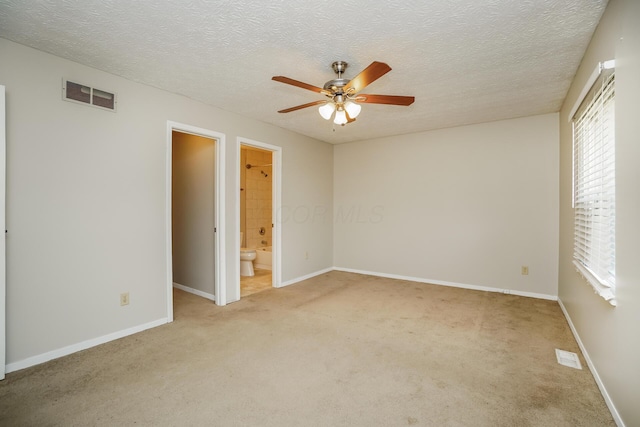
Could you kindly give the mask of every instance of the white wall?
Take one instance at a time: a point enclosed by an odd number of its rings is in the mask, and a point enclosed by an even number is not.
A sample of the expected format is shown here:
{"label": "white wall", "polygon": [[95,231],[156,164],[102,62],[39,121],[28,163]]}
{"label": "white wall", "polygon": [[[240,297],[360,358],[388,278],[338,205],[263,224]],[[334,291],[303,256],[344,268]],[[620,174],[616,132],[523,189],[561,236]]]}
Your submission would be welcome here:
{"label": "white wall", "polygon": [[215,251],[214,245],[215,241],[214,229],[215,225],[215,140],[199,136],[173,131],[172,170],[172,241],[173,263],[173,282],[214,296],[215,267],[214,263]]}
{"label": "white wall", "polygon": [[[336,216],[334,230],[334,262],[337,267],[458,284],[502,289],[553,297],[557,295],[558,190],[558,114],[544,115],[339,145],[334,148],[334,210]],[[521,266],[529,266],[529,276],[521,276]]]}
{"label": "white wall", "polygon": [[293,156],[293,150],[282,149],[282,163],[288,167],[282,172],[282,186],[283,198],[281,208],[276,220],[282,224],[282,240],[289,245],[287,253],[283,253],[282,265],[290,273],[283,277],[283,282],[291,281],[291,278],[302,277],[311,272],[320,271],[333,266],[333,224],[332,220],[333,200],[333,146],[328,150],[323,145],[312,145],[305,150],[305,156]]}
{"label": "white wall", "polygon": [[[640,147],[639,139],[640,131],[640,3],[636,0],[611,0],[594,35],[571,87],[560,114],[560,231],[559,296],[595,370],[596,375],[614,407],[613,413],[628,426],[640,425],[640,408],[637,403],[640,392],[640,334],[638,330],[640,319]],[[573,210],[571,206],[572,144],[571,124],[567,121],[570,110],[598,61],[616,59],[616,291],[617,307],[613,307],[597,295],[575,270],[572,264],[573,246]]]}
{"label": "white wall", "polygon": [[[224,209],[227,223],[225,253],[240,254],[237,242],[238,222],[236,180],[239,164],[237,138],[243,137],[283,147],[283,204],[289,207],[314,206],[332,210],[332,146],[282,129],[241,117],[183,97],[143,85],[0,39],[0,81],[7,89],[7,331],[7,363],[13,367],[39,361],[38,356],[111,334],[166,319],[165,202],[167,120],[224,133],[226,148],[225,168],[227,185]],[[332,266],[332,222],[282,222],[283,282]],[[118,108],[114,113],[61,100],[61,77],[118,93]],[[240,257],[227,256],[227,296],[230,301],[237,299],[235,270]],[[130,291],[130,306],[119,306],[119,293]],[[301,263],[306,248],[313,256]]]}

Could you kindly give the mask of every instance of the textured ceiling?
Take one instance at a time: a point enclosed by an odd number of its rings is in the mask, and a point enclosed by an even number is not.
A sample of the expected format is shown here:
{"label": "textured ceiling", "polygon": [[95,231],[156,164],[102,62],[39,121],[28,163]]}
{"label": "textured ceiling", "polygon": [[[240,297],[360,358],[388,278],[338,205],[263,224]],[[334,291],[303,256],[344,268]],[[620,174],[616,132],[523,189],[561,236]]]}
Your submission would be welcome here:
{"label": "textured ceiling", "polygon": [[[338,1],[300,0],[181,0],[74,0],[1,0],[0,5],[0,37],[136,81],[184,95],[233,112],[332,143],[338,143],[558,111],[585,50],[608,0],[389,0],[373,2],[369,0]],[[369,86],[365,93],[415,96],[416,102],[408,107],[365,104],[356,122],[340,127],[322,119],[314,107],[279,115],[278,110],[324,98],[319,94],[270,80],[273,75],[282,75],[317,86],[336,77],[330,66],[336,59],[350,63],[344,77],[351,78],[375,60],[388,63],[393,70]]]}

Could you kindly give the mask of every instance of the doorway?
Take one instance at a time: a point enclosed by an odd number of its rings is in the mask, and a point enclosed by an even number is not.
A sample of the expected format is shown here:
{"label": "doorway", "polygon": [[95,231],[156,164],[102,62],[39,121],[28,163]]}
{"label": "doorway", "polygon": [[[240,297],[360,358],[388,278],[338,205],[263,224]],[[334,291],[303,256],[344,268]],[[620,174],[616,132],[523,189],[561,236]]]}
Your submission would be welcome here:
{"label": "doorway", "polygon": [[214,301],[218,305],[226,305],[226,294],[222,279],[225,275],[225,252],[220,249],[224,247],[224,217],[221,205],[224,195],[224,136],[215,132],[178,123],[168,122],[167,135],[166,231],[167,293],[167,322],[173,321],[173,287],[177,288]]}
{"label": "doorway", "polygon": [[280,182],[281,148],[256,141],[241,139],[239,145],[239,160],[238,189],[239,199],[238,214],[241,255],[245,255],[247,250],[251,253],[255,253],[255,259],[249,262],[252,267],[247,267],[246,261],[239,268],[239,294],[241,298],[274,287],[280,287],[280,228],[276,220],[280,204]]}

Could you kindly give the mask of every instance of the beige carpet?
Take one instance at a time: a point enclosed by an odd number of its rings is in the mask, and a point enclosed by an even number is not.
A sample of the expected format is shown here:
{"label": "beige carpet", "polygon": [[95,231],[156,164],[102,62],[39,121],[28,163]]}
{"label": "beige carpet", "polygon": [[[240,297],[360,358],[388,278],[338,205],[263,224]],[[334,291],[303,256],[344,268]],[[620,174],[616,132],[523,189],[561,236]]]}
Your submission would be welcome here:
{"label": "beige carpet", "polygon": [[407,426],[602,426],[615,425],[581,355],[582,371],[557,364],[554,348],[580,352],[557,303],[502,294],[465,290],[337,272],[332,272],[289,287],[264,291],[222,308],[195,296],[176,290],[175,322],[170,324],[12,374],[0,384],[0,424],[15,426],[73,425],[92,426],[134,425],[151,426]]}

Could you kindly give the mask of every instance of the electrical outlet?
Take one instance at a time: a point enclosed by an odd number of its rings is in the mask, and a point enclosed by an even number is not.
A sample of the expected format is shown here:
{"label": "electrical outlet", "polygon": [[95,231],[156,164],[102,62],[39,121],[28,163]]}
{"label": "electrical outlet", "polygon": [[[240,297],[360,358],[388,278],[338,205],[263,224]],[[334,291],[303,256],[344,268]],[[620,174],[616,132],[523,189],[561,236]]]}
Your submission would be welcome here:
{"label": "electrical outlet", "polygon": [[529,270],[528,266],[522,266],[521,269],[521,274],[523,275],[527,275],[529,274]]}
{"label": "electrical outlet", "polygon": [[309,253],[307,250],[305,253],[305,260],[308,260],[309,258]]}
{"label": "electrical outlet", "polygon": [[129,293],[127,292],[125,293],[121,293],[120,296],[120,305],[122,306],[129,305]]}

